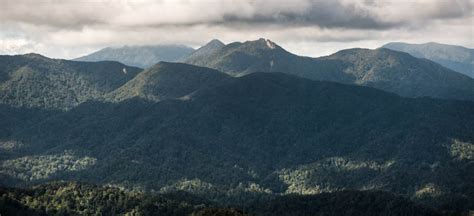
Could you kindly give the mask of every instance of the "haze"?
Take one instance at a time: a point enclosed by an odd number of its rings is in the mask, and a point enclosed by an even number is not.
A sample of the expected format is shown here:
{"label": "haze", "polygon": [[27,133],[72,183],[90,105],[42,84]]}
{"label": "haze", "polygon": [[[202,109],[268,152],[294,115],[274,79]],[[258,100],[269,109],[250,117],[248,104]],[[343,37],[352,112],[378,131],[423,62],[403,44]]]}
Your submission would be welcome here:
{"label": "haze", "polygon": [[108,46],[170,44],[182,44],[197,48],[215,37],[226,42],[249,40],[262,37],[269,38],[293,52],[300,55],[317,56],[330,54],[341,49],[356,47],[376,48],[388,42],[401,41],[413,43],[436,42],[474,47],[473,36],[473,0],[336,0],[332,1],[310,0],[296,0],[290,1],[276,0],[202,0],[152,1],[146,0],[132,1],[120,0],[116,1],[96,0],[75,1],[71,0],[58,1],[52,0],[2,0],[0,4],[0,54],[20,54],[33,52],[56,58],[75,58]]}

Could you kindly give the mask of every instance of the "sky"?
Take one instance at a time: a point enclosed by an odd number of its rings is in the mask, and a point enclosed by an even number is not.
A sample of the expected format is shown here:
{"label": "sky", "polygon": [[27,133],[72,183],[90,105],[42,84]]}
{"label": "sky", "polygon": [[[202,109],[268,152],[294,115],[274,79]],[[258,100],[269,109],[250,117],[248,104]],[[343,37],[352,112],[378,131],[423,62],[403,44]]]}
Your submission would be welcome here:
{"label": "sky", "polygon": [[370,48],[377,48],[388,42],[403,42],[416,43],[435,42],[474,47],[474,0],[0,0],[0,54],[20,54],[33,52],[42,54],[49,57],[70,59],[84,55],[105,47],[119,47],[125,45],[181,44],[197,48],[215,38],[227,43],[265,38],[272,40],[284,48],[296,54],[315,57],[330,54],[342,49],[357,47]]}

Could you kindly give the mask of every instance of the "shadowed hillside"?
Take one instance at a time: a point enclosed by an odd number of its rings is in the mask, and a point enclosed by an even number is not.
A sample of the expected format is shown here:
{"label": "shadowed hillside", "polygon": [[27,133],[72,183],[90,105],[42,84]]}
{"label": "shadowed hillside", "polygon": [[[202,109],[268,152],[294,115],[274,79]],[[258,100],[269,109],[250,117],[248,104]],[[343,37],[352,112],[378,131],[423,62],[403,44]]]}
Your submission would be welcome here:
{"label": "shadowed hillside", "polygon": [[458,72],[474,78],[474,49],[470,49],[466,47],[435,43],[431,42],[432,43],[419,44],[397,43],[388,43],[382,47],[386,48],[399,51],[408,53],[416,57],[429,59],[442,65],[445,67]]}
{"label": "shadowed hillside", "polygon": [[50,109],[69,109],[83,102],[88,100],[101,98],[107,93],[123,85],[139,73],[141,69],[124,65],[120,63],[107,61],[94,63],[90,62],[79,62],[55,59],[51,59],[37,54],[25,54],[27,55],[7,56],[0,56],[0,103],[20,107],[32,107]]}
{"label": "shadowed hillside", "polygon": [[105,48],[93,53],[74,59],[76,61],[86,61],[90,62],[105,61],[117,61],[122,63],[128,65],[144,68],[148,68],[161,61],[175,62],[186,57],[195,50],[187,46],[177,45],[157,45],[155,46],[127,46],[115,48],[109,47]]}
{"label": "shadowed hillside", "polygon": [[237,42],[223,46],[215,47],[212,52],[188,58],[183,62],[217,69],[232,75],[239,76],[255,72],[281,72],[315,80],[321,80],[368,86],[410,97],[420,97],[427,96],[437,98],[443,98],[469,100],[474,100],[474,79],[450,70],[430,61],[416,58],[405,53],[384,49],[369,50],[365,49],[355,49],[343,50],[326,57],[317,58],[301,57],[288,52],[270,40],[260,39],[255,41]]}
{"label": "shadowed hillside", "polygon": [[161,62],[146,70],[127,83],[116,90],[108,94],[106,98],[113,101],[119,101],[135,97],[139,97],[157,101],[164,99],[185,97],[202,88],[207,88],[218,85],[225,80],[229,78],[229,76],[219,71],[208,68],[194,66],[185,64]]}
{"label": "shadowed hillside", "polygon": [[[116,103],[86,102],[67,112],[57,114],[41,122],[31,124],[10,136],[10,140],[23,143],[22,147],[12,152],[2,163],[1,171],[4,185],[31,184],[57,179],[117,184],[165,192],[184,190],[196,194],[204,194],[212,200],[232,203],[243,197],[282,193],[315,194],[349,189],[390,191],[431,205],[464,210],[472,207],[473,192],[471,171],[474,112],[473,102],[426,99],[408,99],[370,88],[309,80],[279,73],[254,73],[240,78],[230,78],[218,85],[198,90],[186,100],[165,100],[157,102],[135,98]],[[178,64],[170,64],[165,67],[190,67]],[[448,201],[442,197],[452,197]]]}

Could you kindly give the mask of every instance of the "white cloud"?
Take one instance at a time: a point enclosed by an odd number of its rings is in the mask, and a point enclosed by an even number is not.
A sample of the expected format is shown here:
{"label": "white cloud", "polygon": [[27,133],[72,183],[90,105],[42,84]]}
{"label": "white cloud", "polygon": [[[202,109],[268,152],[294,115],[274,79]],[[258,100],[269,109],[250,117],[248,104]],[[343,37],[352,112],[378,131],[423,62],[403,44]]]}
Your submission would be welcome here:
{"label": "white cloud", "polygon": [[196,47],[214,38],[218,38],[226,42],[251,40],[263,37],[270,38],[295,53],[314,56],[328,54],[342,48],[348,48],[353,46],[374,48],[390,41],[424,42],[432,41],[463,45],[473,47],[473,17],[472,8],[474,0],[288,0],[157,0],[116,0],[2,0],[0,4],[0,53],[38,52],[53,57],[72,58],[103,47],[140,44],[181,43]]}
{"label": "white cloud", "polygon": [[45,46],[41,44],[34,41],[30,41],[25,39],[19,38],[17,39],[4,39],[0,40],[0,54],[18,54],[34,52],[38,52],[38,50],[44,50]]}

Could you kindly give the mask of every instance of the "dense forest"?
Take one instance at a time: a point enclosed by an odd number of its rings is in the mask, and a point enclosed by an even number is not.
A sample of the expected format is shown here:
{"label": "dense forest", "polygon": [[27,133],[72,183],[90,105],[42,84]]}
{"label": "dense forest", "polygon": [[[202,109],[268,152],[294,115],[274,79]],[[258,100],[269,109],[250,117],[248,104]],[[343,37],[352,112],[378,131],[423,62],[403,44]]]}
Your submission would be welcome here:
{"label": "dense forest", "polygon": [[40,108],[52,110],[63,110],[70,109],[85,101],[93,99],[99,99],[108,93],[126,83],[143,69],[127,66],[117,62],[108,61],[98,62],[79,62],[57,59],[51,59],[38,54],[25,54],[27,55],[9,56],[4,56],[0,55],[0,103],[17,107],[30,108]]}
{"label": "dense forest", "polygon": [[320,216],[361,215],[387,216],[391,215],[422,216],[436,216],[441,215],[433,210],[413,203],[409,200],[382,192],[368,192],[346,191],[307,196],[298,195],[276,196],[263,197],[258,200],[243,206],[235,207],[216,204],[210,202],[188,194],[179,193],[171,194],[146,194],[139,192],[135,192],[109,186],[97,186],[72,182],[55,182],[41,185],[26,189],[0,188],[0,214],[5,215],[161,215],[224,216],[265,215],[298,216],[309,215]]}
{"label": "dense forest", "polygon": [[246,216],[474,216],[474,12],[474,0],[0,0],[0,216]]}
{"label": "dense forest", "polygon": [[[439,213],[457,215],[465,213],[474,208],[474,169],[472,161],[474,157],[474,103],[469,101],[422,98],[407,98],[372,88],[324,81],[316,81],[282,73],[253,73],[239,77],[233,77],[213,69],[178,63],[160,63],[143,71],[114,62],[87,63],[48,59],[37,55],[5,57],[2,72],[0,116],[0,185],[7,187],[51,187],[43,184],[53,181],[75,181],[124,189],[125,196],[153,196],[172,195],[170,203],[187,203],[194,208],[185,210],[186,214],[216,214],[220,212],[248,214],[264,214],[263,207],[280,211],[273,203],[286,202],[304,206],[314,202],[318,205],[337,206],[327,202],[343,202],[337,199],[321,200],[325,194],[350,198],[338,192],[349,191],[372,194],[376,191],[384,191],[383,197],[396,195],[397,206],[403,206],[405,202],[429,207],[403,209],[409,214],[417,214],[418,209],[433,209]],[[22,209],[56,214],[57,206],[36,206],[31,210],[29,204]],[[25,202],[20,198],[7,198],[5,206],[25,206]],[[195,203],[176,195],[185,193],[207,201]],[[337,207],[313,209],[305,206],[315,212],[331,212]],[[61,96],[64,88],[76,89],[65,98]],[[123,205],[117,212],[126,213],[135,210]],[[392,212],[389,206],[382,205],[381,212]],[[374,203],[371,196],[356,199]],[[355,212],[362,212],[363,207],[355,205]],[[205,208],[193,209],[203,203],[208,203]],[[152,209],[156,202],[152,198],[149,205]],[[38,93],[45,96],[36,101]],[[346,212],[336,212],[340,215],[351,214]],[[352,205],[349,198],[344,205]],[[103,73],[94,74],[97,69]],[[305,195],[296,198],[291,195]],[[42,94],[45,90],[52,94]]]}
{"label": "dense forest", "polygon": [[474,100],[474,81],[470,77],[444,67],[431,61],[414,57],[406,53],[383,48],[373,50],[356,48],[339,51],[331,55],[317,58],[299,56],[289,52],[270,40],[262,38],[254,41],[238,42],[231,43],[224,46],[214,41],[196,51],[197,55],[191,55],[183,61],[187,63],[216,69],[226,73],[239,76],[256,72],[280,72],[294,75],[314,80],[322,80],[357,85],[368,86],[397,94],[406,97],[421,97],[426,96],[438,98],[469,100]]}

